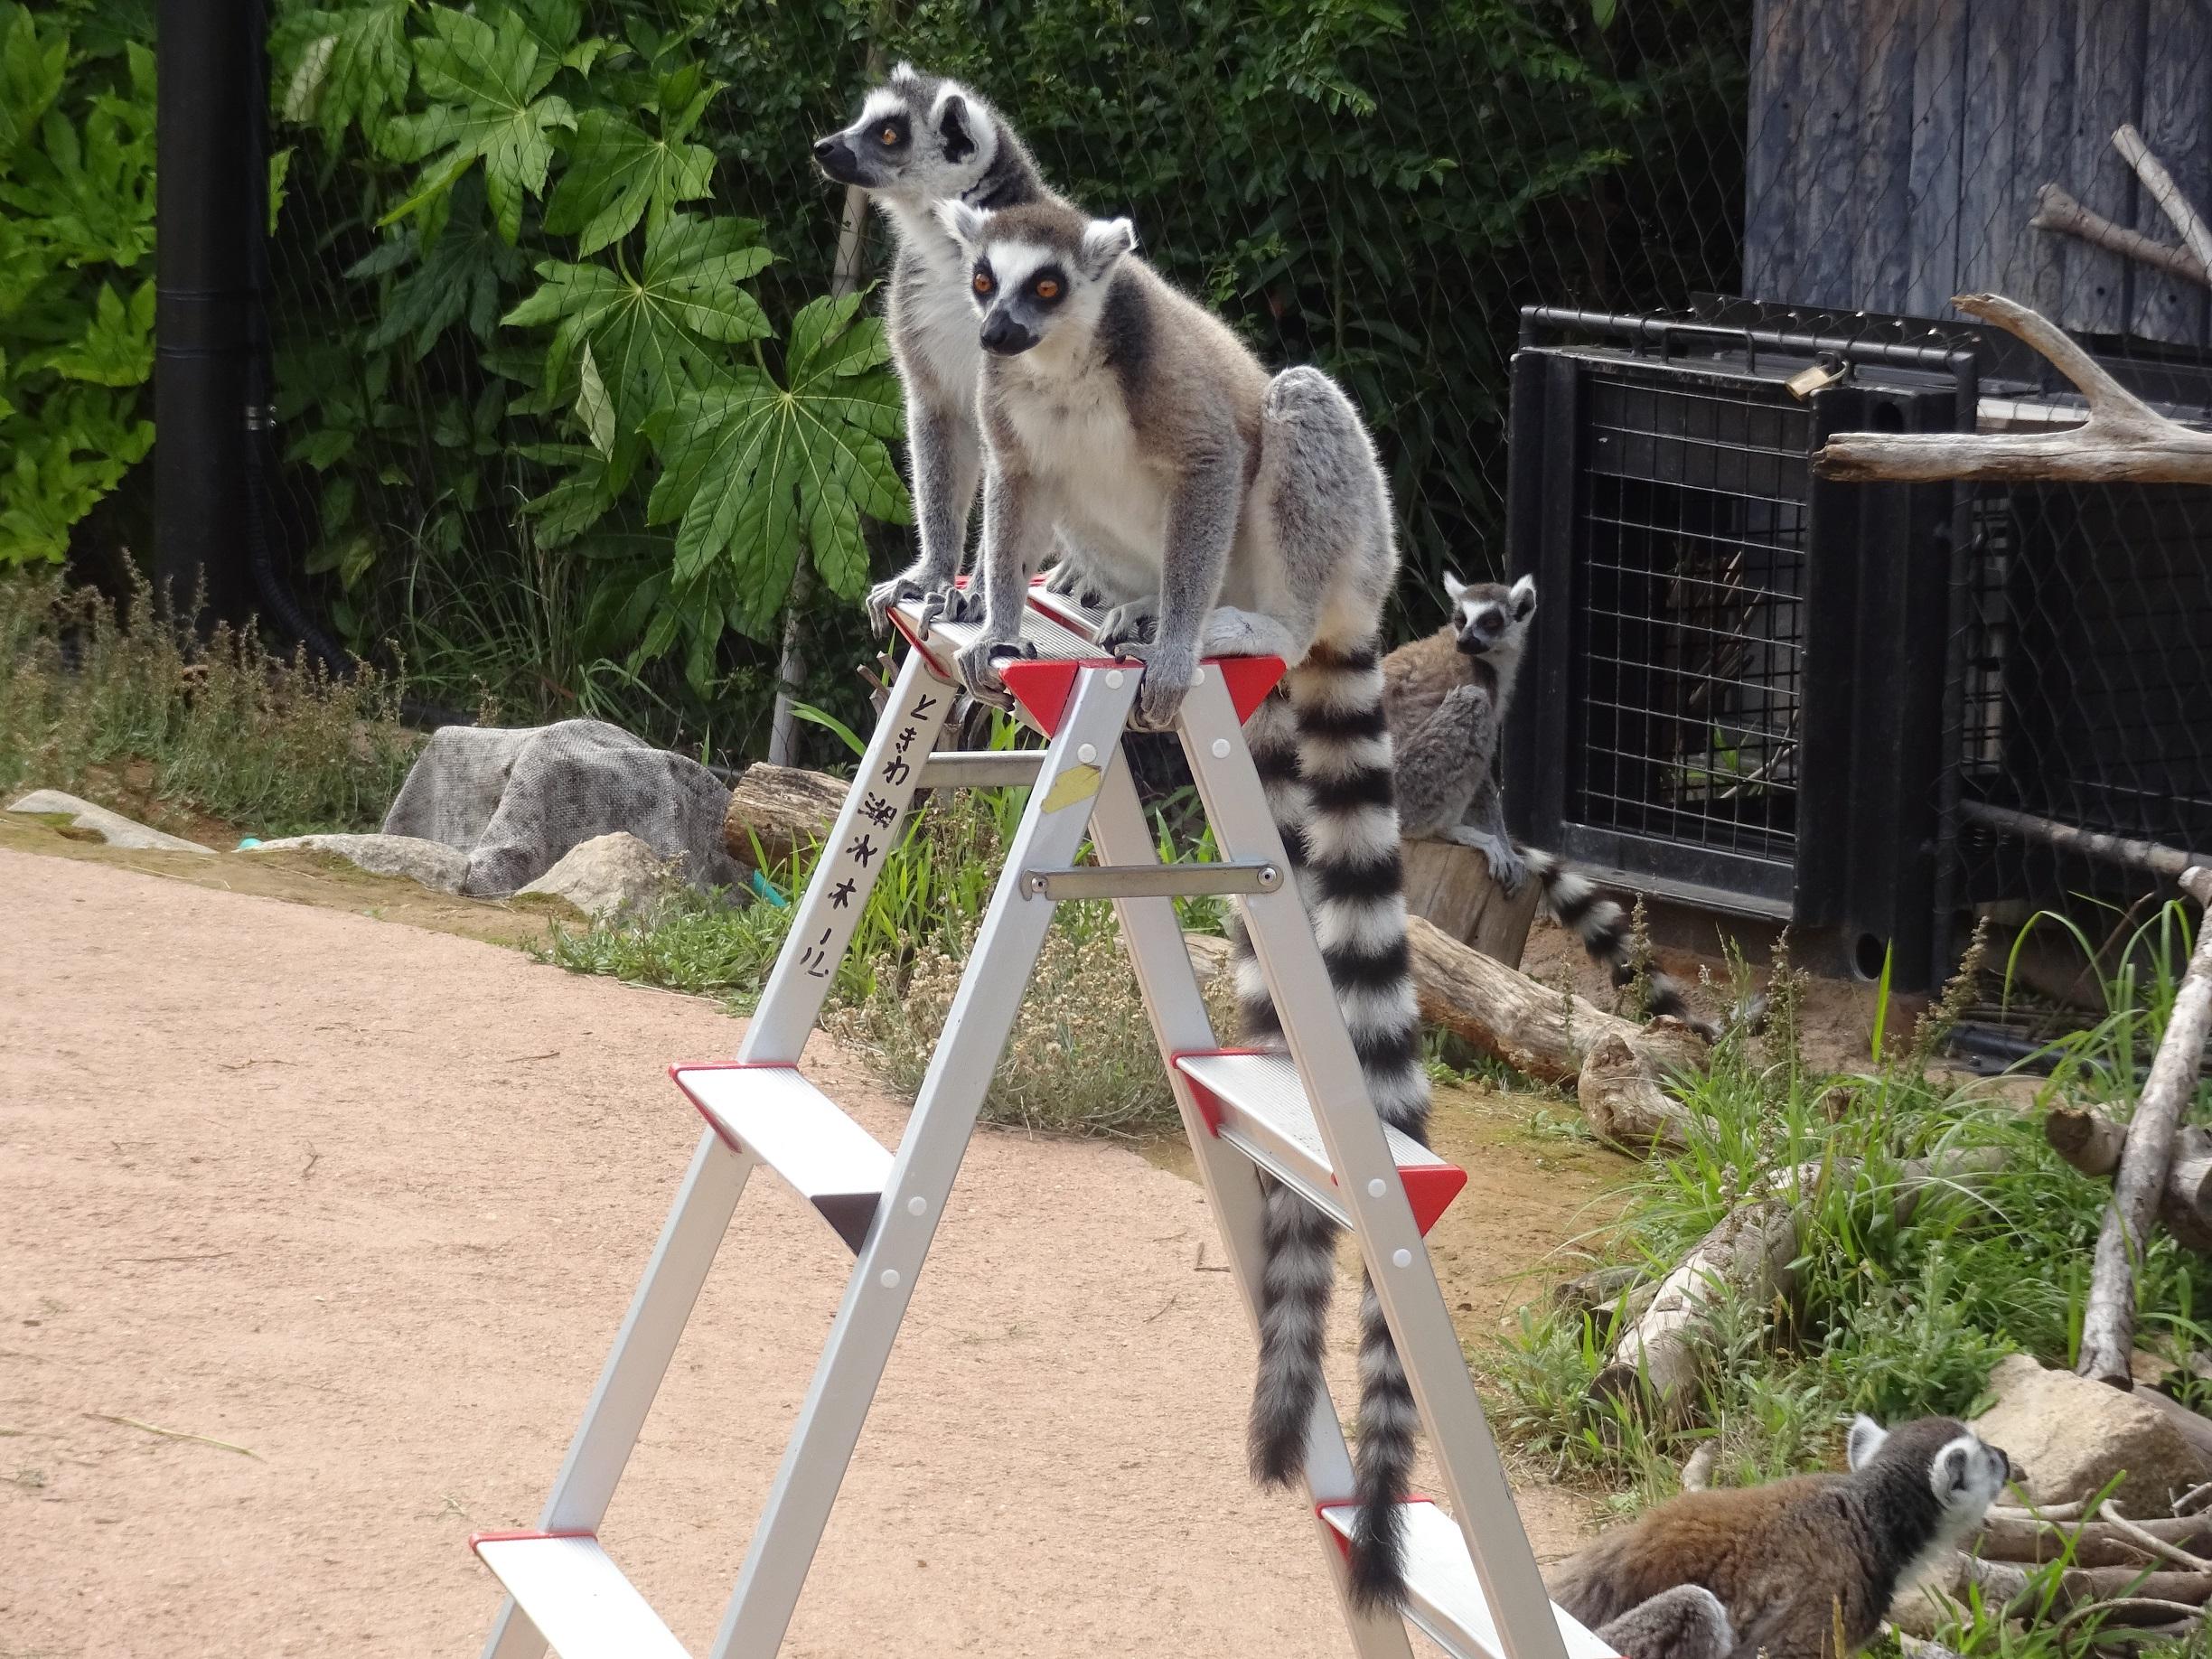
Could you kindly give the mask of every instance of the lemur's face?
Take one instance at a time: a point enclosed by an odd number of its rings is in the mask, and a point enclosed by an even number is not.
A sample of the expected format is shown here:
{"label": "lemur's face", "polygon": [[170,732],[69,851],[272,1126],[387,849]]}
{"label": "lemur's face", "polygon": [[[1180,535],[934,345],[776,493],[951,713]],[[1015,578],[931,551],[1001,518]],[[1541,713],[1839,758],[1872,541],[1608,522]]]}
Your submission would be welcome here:
{"label": "lemur's face", "polygon": [[1888,1431],[1862,1414],[1854,1420],[1848,1438],[1847,1460],[1853,1472],[1865,1467],[1881,1456],[1924,1462],[1929,1487],[1945,1515],[1960,1523],[1976,1523],[2017,1473],[2004,1450],[1985,1441],[1962,1423],[1949,1419],[1923,1419]]}
{"label": "lemur's face", "polygon": [[986,213],[954,201],[940,215],[970,261],[970,289],[979,314],[980,344],[995,356],[1013,357],[1033,350],[1053,337],[1086,337],[1094,325],[1116,267],[1135,246],[1135,232],[1129,220],[1092,220],[1048,203]]}
{"label": "lemur's face", "polygon": [[1448,572],[1444,575],[1444,586],[1453,605],[1452,621],[1458,650],[1476,657],[1520,642],[1537,603],[1533,578],[1524,576],[1510,586],[1494,583],[1463,584]]}
{"label": "lemur's face", "polygon": [[956,197],[977,183],[994,158],[996,130],[987,110],[958,83],[924,74],[901,63],[885,85],[867,94],[857,121],[815,143],[812,155],[822,171],[836,183],[922,201]]}

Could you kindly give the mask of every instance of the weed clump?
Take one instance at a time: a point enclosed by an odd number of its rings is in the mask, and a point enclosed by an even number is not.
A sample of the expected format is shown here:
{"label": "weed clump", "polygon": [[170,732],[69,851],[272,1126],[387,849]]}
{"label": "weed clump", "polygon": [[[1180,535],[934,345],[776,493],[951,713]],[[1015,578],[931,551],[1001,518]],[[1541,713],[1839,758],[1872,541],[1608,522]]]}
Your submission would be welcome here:
{"label": "weed clump", "polygon": [[399,722],[399,684],[365,664],[353,678],[337,678],[300,652],[288,659],[271,656],[254,634],[220,626],[202,641],[158,603],[143,578],[120,607],[91,588],[67,589],[58,576],[21,574],[0,577],[0,789],[45,787],[112,793],[107,773],[144,762],[154,794],[268,835],[375,828],[407,773],[419,739]]}

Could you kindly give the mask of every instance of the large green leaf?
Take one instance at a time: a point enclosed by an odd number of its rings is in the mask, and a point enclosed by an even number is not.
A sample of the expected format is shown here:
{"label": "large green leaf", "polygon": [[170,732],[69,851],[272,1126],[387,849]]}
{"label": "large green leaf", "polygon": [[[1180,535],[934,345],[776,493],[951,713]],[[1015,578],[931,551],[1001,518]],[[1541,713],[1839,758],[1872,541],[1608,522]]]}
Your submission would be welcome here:
{"label": "large green leaf", "polygon": [[397,161],[426,163],[411,196],[383,217],[386,224],[414,211],[445,192],[481,158],[488,194],[501,237],[511,245],[519,236],[522,198],[542,193],[554,151],[550,131],[576,126],[575,113],[565,98],[539,94],[562,68],[559,59],[544,54],[525,22],[513,13],[503,14],[497,30],[478,18],[443,7],[430,7],[426,15],[431,33],[413,41],[417,77],[424,94],[447,101],[390,121],[382,134],[381,147]]}
{"label": "large green leaf", "polygon": [[588,255],[627,235],[651,210],[650,228],[658,228],[678,202],[708,195],[715,157],[706,147],[669,137],[654,138],[624,114],[612,110],[587,110],[578,117],[567,166],[547,207],[544,228],[551,233],[579,235],[578,254]]}
{"label": "large green leaf", "polygon": [[351,6],[331,18],[331,32],[311,40],[299,53],[286,81],[280,110],[287,120],[316,126],[333,145],[349,124],[355,124],[373,141],[405,98],[414,67],[404,28],[408,0],[376,0],[371,4]]}
{"label": "large green leaf", "polygon": [[885,440],[899,431],[901,402],[879,320],[857,317],[858,296],[809,304],[793,322],[783,385],[760,370],[742,369],[680,394],[656,436],[664,470],[648,504],[649,522],[679,520],[673,576],[680,589],[719,570],[730,623],[755,637],[767,638],[795,576],[802,546],[831,590],[848,599],[860,596],[868,575],[860,515],[899,524],[908,520],[908,498]]}
{"label": "large green leaf", "polygon": [[536,267],[544,283],[503,319],[509,325],[557,325],[546,368],[548,383],[567,386],[580,347],[588,342],[610,397],[618,426],[633,430],[670,406],[680,389],[713,370],[706,345],[739,343],[764,337],[770,332],[757,301],[737,286],[765,267],[773,256],[757,241],[758,224],[752,220],[672,214],[649,239],[643,267],[636,276],[604,266],[546,261]]}
{"label": "large green leaf", "polygon": [[26,141],[61,90],[69,52],[68,37],[59,31],[42,39],[30,12],[12,4],[0,5],[0,176],[6,173],[11,157]]}
{"label": "large green leaf", "polygon": [[148,281],[136,287],[127,303],[109,285],[102,284],[95,302],[93,315],[81,336],[67,348],[53,353],[45,361],[64,378],[112,388],[136,388],[149,380],[153,366],[155,296],[154,284]]}
{"label": "large green leaf", "polygon": [[[393,284],[381,306],[381,315],[364,343],[374,351],[411,337],[413,356],[419,361],[446,329],[463,320],[478,341],[492,339],[501,292],[521,276],[523,256],[497,237],[486,214],[484,186],[473,175],[464,178],[451,194],[451,210],[414,270]],[[358,261],[346,274],[354,278],[374,277],[404,267],[415,255],[414,233],[411,230]]]}

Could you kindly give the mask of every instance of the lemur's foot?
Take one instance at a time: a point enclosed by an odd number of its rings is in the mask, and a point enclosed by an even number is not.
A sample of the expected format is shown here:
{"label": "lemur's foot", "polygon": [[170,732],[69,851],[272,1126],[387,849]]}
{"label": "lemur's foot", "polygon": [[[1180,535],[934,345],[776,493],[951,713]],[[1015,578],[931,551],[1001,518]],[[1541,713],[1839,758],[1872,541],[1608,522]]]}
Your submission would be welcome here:
{"label": "lemur's foot", "polygon": [[926,640],[932,628],[941,623],[960,623],[979,622],[985,614],[985,603],[981,592],[948,584],[929,590],[922,598],[922,606],[917,623],[917,634]]}
{"label": "lemur's foot", "polygon": [[1129,646],[1150,643],[1156,633],[1158,598],[1149,596],[1119,605],[1106,614],[1100,623],[1098,645],[1108,654],[1142,660],[1141,653],[1126,649]]}
{"label": "lemur's foot", "polygon": [[954,670],[963,689],[978,702],[1009,711],[1015,705],[998,671],[999,662],[1036,657],[1035,643],[985,638],[978,639],[955,654]]}
{"label": "lemur's foot", "polygon": [[1509,897],[1516,894],[1529,877],[1528,861],[1509,840],[1468,824],[1448,826],[1439,838],[1481,853],[1495,882]]}
{"label": "lemur's foot", "polygon": [[1144,664],[1132,723],[1139,730],[1165,731],[1173,728],[1183,699],[1197,682],[1200,665],[1195,651],[1186,648],[1164,650],[1156,642],[1123,643],[1113,651],[1116,656]]}
{"label": "lemur's foot", "polygon": [[864,599],[864,605],[870,627],[878,637],[889,633],[891,612],[901,605],[923,598],[928,590],[911,570],[872,586]]}

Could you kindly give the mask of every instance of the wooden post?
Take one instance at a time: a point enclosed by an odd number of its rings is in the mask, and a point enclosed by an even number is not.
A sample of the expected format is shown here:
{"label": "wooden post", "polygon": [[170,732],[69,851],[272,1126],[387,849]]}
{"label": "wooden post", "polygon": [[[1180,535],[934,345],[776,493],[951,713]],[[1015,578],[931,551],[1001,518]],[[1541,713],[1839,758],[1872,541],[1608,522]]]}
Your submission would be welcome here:
{"label": "wooden post", "polygon": [[1532,876],[1514,895],[1506,895],[1491,876],[1487,862],[1479,852],[1450,841],[1410,839],[1401,844],[1404,892],[1409,912],[1428,921],[1446,935],[1511,967],[1519,967],[1540,895],[1540,886]]}
{"label": "wooden post", "polygon": [[[2131,1365],[2135,1304],[2133,1268],[2147,1241],[2167,1180],[2174,1141],[2185,1104],[2193,1096],[2207,1033],[2212,1033],[2212,926],[2200,922],[2196,946],[2175,998],[2170,1020],[2128,1129],[2114,1182],[2114,1195],[2099,1233],[2077,1372],[2128,1392],[2133,1388]],[[2201,904],[2212,909],[2212,871],[2198,866],[2181,876],[2182,887]]]}

